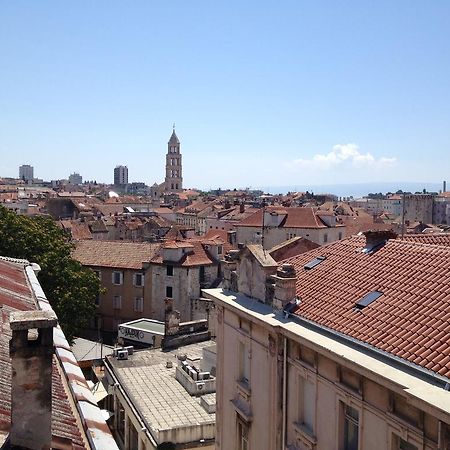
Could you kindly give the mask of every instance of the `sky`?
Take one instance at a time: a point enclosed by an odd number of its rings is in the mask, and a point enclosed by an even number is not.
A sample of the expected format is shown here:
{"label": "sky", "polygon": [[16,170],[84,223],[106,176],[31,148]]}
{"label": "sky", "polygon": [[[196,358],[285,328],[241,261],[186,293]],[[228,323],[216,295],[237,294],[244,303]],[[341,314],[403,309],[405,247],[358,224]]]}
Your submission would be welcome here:
{"label": "sky", "polygon": [[449,0],[305,1],[231,0],[220,2],[198,0],[73,2],[5,0],[0,2],[0,176],[18,176],[19,164],[33,164],[36,176],[47,180],[65,178],[77,171],[86,179],[112,183],[114,166],[121,164],[129,166],[129,181],[163,182],[165,155],[174,122],[182,146],[184,187],[217,188],[299,185],[303,186],[406,181],[440,182],[450,177],[450,4]]}

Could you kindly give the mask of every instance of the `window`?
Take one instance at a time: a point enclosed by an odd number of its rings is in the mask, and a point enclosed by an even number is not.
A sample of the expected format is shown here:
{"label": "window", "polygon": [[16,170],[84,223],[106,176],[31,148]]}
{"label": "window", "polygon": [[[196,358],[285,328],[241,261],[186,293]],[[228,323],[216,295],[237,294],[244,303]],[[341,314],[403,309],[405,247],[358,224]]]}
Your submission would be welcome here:
{"label": "window", "polygon": [[173,288],[170,286],[166,286],[166,297],[168,298],[172,298],[173,296]]}
{"label": "window", "polygon": [[318,265],[327,258],[324,256],[318,256],[304,265],[304,269],[306,270],[310,270],[317,266]]}
{"label": "window", "polygon": [[167,266],[166,267],[166,275],[169,276],[173,276],[174,272],[174,267],[169,265]]}
{"label": "window", "polygon": [[328,242],[328,237],[327,233],[324,233],[323,238],[323,242],[326,243]]}
{"label": "window", "polygon": [[300,376],[299,377],[299,388],[298,397],[299,405],[298,418],[299,416],[298,422],[301,424],[311,432],[311,434],[314,434],[315,410],[315,388],[314,384],[310,381]]}
{"label": "window", "polygon": [[354,408],[348,405],[342,403],[343,423],[343,445],[342,450],[358,450],[359,446],[359,412]]}
{"label": "window", "polygon": [[122,307],[122,300],[120,295],[117,295],[113,297],[113,309],[121,309]]}
{"label": "window", "polygon": [[134,311],[137,312],[143,312],[143,298],[141,297],[135,297],[134,300]]}
{"label": "window", "polygon": [[134,274],[134,285],[137,287],[143,287],[144,285],[144,274],[142,273],[138,273]]}
{"label": "window", "polygon": [[223,252],[223,247],[224,246],[220,245],[218,247],[218,253],[220,256]]}
{"label": "window", "polygon": [[418,447],[406,441],[398,436],[394,435],[393,436],[393,443],[392,450],[418,450]]}
{"label": "window", "polygon": [[100,281],[101,279],[101,271],[99,270],[94,270],[94,272],[98,278]]}
{"label": "window", "polygon": [[95,304],[96,306],[100,306],[101,303],[100,294],[98,294],[95,299]]}
{"label": "window", "polygon": [[199,280],[201,283],[205,281],[205,268],[204,266],[200,266],[199,271]]}
{"label": "window", "polygon": [[239,375],[239,381],[249,385],[250,368],[249,353],[247,345],[243,342],[239,342],[239,372],[238,377]]}
{"label": "window", "polygon": [[112,283],[115,285],[122,285],[123,283],[123,272],[119,271],[114,271],[112,274]]}
{"label": "window", "polygon": [[238,417],[237,422],[237,450],[249,450],[249,427],[248,423]]}
{"label": "window", "polygon": [[342,236],[342,232],[339,232],[338,235],[338,240],[342,240],[343,234]]}

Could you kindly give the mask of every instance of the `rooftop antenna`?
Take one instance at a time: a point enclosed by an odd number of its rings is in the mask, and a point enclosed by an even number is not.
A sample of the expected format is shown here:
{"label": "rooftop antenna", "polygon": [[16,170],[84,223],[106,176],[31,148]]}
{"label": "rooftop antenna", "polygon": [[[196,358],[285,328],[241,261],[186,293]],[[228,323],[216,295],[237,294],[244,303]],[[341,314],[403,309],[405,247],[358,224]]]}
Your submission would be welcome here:
{"label": "rooftop antenna", "polygon": [[265,199],[263,199],[263,205],[262,212],[263,210],[262,217],[262,226],[261,239],[261,243],[264,255],[265,255],[264,241],[265,223],[265,216],[266,206]]}
{"label": "rooftop antenna", "polygon": [[404,239],[405,229],[405,192],[402,192],[402,232],[401,237],[402,241]]}

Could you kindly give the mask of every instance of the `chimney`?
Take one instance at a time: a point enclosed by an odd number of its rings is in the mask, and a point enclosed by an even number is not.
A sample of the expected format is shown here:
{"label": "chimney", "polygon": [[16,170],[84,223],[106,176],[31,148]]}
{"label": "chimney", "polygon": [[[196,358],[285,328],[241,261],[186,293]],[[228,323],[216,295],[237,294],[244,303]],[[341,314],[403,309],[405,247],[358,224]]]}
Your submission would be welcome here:
{"label": "chimney", "polygon": [[278,267],[276,275],[271,276],[275,281],[275,285],[273,303],[273,307],[279,310],[281,310],[290,302],[296,297],[296,275],[294,266],[291,264],[284,264]]}
{"label": "chimney", "polygon": [[165,311],[165,336],[172,336],[178,334],[179,330],[180,320],[180,312],[173,309],[173,299],[169,298],[166,298],[165,303],[166,304]]}
{"label": "chimney", "polygon": [[12,368],[11,399],[11,421],[10,440],[11,448],[34,449],[50,448],[52,437],[51,427],[52,407],[52,356],[54,351],[53,340],[53,329],[57,324],[57,318],[53,311],[39,311],[13,312],[10,317],[10,325],[12,332],[12,338],[10,342],[10,353]]}
{"label": "chimney", "polygon": [[232,230],[231,230],[227,232],[227,237],[228,243],[232,244],[230,245],[235,245],[236,243],[237,238],[236,235],[236,231]]}
{"label": "chimney", "polygon": [[245,212],[245,205],[244,203],[240,203],[240,206],[239,211],[241,214]]}
{"label": "chimney", "polygon": [[383,245],[390,239],[394,239],[397,238],[397,234],[392,230],[382,230],[378,231],[370,230],[363,233],[366,239],[364,250],[366,252],[370,252]]}
{"label": "chimney", "polygon": [[446,192],[446,182],[444,179],[443,184],[443,192]]}

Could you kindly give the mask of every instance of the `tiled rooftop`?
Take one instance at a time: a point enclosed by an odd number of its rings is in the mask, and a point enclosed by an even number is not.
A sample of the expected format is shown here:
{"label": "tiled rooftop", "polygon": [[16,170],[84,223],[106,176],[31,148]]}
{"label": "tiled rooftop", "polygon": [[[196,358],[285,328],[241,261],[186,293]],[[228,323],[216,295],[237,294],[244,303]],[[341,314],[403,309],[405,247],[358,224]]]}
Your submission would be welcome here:
{"label": "tiled rooftop", "polygon": [[[450,324],[450,247],[425,244],[397,239],[392,239],[373,253],[361,253],[365,243],[365,237],[355,237],[327,245],[284,261],[294,264],[297,280],[297,294],[302,300],[295,314],[324,326],[359,340],[444,376],[450,377],[450,348],[449,344]],[[383,295],[361,310],[355,309],[355,303],[371,291],[381,291]],[[311,270],[305,270],[303,266],[318,256],[327,257]]]}
{"label": "tiled rooftop", "polygon": [[428,244],[446,246],[450,246],[450,233],[423,233],[419,234],[405,234],[402,239],[406,241],[419,242],[424,244]]}
{"label": "tiled rooftop", "polygon": [[[9,262],[0,259],[0,300],[1,310],[0,323],[1,327],[0,340],[0,430],[8,432],[10,428],[11,400],[11,360],[9,354],[9,342],[11,338],[11,331],[9,325],[9,317],[12,312],[18,310],[24,311],[37,309],[36,303],[27,281],[24,269],[24,264]],[[57,366],[57,360],[54,355],[53,360],[52,391],[52,435],[57,439],[69,439],[73,444],[73,449],[83,449],[85,445],[74,415]]]}
{"label": "tiled rooftop", "polygon": [[86,240],[76,242],[76,249],[74,250],[73,257],[84,265],[89,266],[118,268],[131,269],[142,269],[142,262],[146,262],[153,258],[160,245],[158,244],[140,243],[115,241]]}
{"label": "tiled rooftop", "polygon": [[[206,265],[210,265],[216,263],[205,248],[200,240],[190,239],[183,241],[177,241],[165,242],[164,247],[172,249],[181,248],[186,249],[186,253],[178,263],[180,265],[184,267]],[[156,254],[152,259],[151,262],[157,264],[163,264],[163,247],[161,247],[160,247]]]}
{"label": "tiled rooftop", "polygon": [[[266,210],[269,213],[275,213],[286,216],[281,223],[279,227],[282,228],[306,228],[310,229],[327,228],[324,222],[320,220],[320,219],[313,208],[303,207],[267,207]],[[260,210],[241,221],[237,226],[256,227],[261,227],[263,224],[263,209]]]}

